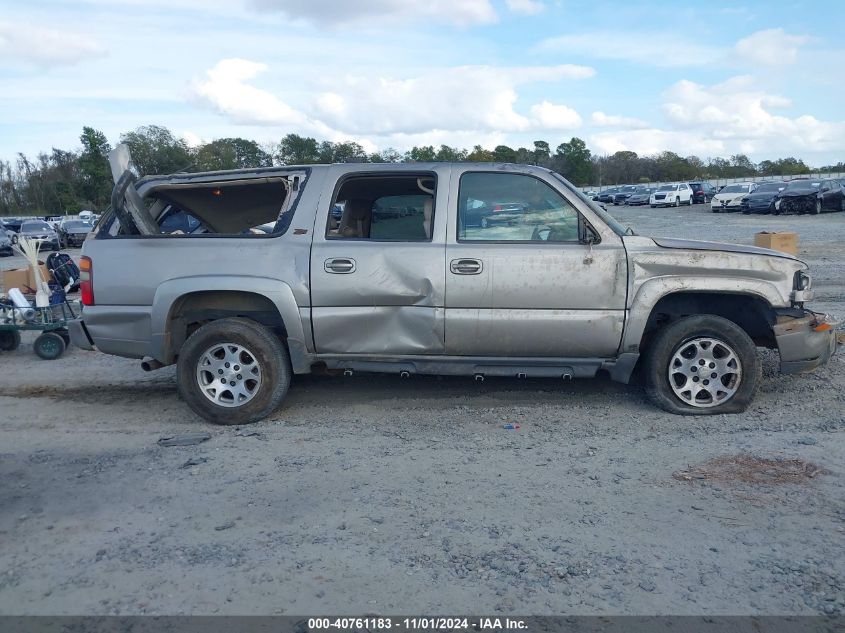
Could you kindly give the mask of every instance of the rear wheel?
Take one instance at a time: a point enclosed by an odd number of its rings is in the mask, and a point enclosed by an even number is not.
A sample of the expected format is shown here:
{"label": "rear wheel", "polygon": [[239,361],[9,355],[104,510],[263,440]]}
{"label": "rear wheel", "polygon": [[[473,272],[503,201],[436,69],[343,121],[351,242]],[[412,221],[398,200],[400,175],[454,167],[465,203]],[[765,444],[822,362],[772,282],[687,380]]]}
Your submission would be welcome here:
{"label": "rear wheel", "polygon": [[691,196],[688,201],[688,206],[693,206],[693,200]]}
{"label": "rear wheel", "polygon": [[58,334],[54,332],[45,332],[36,338],[33,345],[36,355],[45,360],[53,360],[58,358],[62,355],[66,348],[65,340]]}
{"label": "rear wheel", "polygon": [[19,332],[15,330],[10,330],[8,331],[0,331],[0,351],[13,351],[19,347],[21,341],[21,337]]}
{"label": "rear wheel", "polygon": [[748,335],[732,321],[713,315],[698,315],[683,318],[658,331],[646,353],[646,389],[651,400],[663,409],[676,414],[703,415],[742,412],[748,407],[753,398],[760,380],[761,368],[754,344]]}
{"label": "rear wheel", "polygon": [[290,361],[286,348],[275,334],[256,322],[245,318],[225,318],[208,323],[194,332],[181,348],[177,365],[177,383],[180,395],[193,411],[208,421],[216,424],[233,425],[255,422],[270,414],[280,405],[288,390],[291,377]]}

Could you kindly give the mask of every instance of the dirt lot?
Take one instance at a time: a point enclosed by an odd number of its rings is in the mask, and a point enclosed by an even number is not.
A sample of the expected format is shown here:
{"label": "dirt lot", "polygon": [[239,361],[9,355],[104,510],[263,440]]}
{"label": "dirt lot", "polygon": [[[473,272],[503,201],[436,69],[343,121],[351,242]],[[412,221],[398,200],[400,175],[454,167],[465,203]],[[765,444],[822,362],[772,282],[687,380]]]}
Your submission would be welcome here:
{"label": "dirt lot", "polygon": [[[212,427],[195,418],[177,398],[172,367],[145,375],[136,362],[73,350],[55,362],[38,361],[27,338],[18,351],[4,354],[0,391],[0,614],[157,614],[450,613],[498,611],[523,614],[829,614],[845,612],[845,352],[815,374],[779,377],[774,354],[764,355],[764,382],[753,407],[744,415],[679,418],[654,410],[639,389],[601,380],[576,382],[415,378],[381,377],[296,377],[287,404],[269,420],[243,429]],[[779,218],[713,214],[700,205],[691,209],[611,209],[616,216],[644,233],[751,243],[755,230],[798,230],[801,254],[813,267],[819,308],[845,318],[845,214]],[[193,447],[159,447],[160,436],[207,430],[212,439]]]}

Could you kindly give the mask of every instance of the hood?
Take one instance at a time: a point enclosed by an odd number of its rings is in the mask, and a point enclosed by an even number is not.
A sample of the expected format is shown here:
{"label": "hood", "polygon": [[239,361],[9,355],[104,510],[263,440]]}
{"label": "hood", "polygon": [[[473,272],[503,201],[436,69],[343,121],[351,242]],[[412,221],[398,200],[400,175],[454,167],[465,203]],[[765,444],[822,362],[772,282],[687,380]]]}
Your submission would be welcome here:
{"label": "hood", "polygon": [[782,192],[762,191],[764,192],[756,191],[746,195],[750,198],[757,199],[765,199],[769,200],[770,199],[775,198]]}
{"label": "hood", "polygon": [[693,240],[666,238],[652,238],[657,245],[663,248],[691,250],[719,251],[736,253],[771,256],[789,259],[797,260],[797,258],[789,254],[779,251],[752,246],[748,246],[735,244]]}
{"label": "hood", "polygon": [[727,193],[719,193],[714,195],[713,199],[718,201],[727,200],[732,200],[741,198],[750,195],[746,192],[731,192]]}
{"label": "hood", "polygon": [[791,197],[816,196],[819,192],[819,190],[811,187],[797,189],[785,190],[779,193],[778,197],[783,197],[781,198]]}

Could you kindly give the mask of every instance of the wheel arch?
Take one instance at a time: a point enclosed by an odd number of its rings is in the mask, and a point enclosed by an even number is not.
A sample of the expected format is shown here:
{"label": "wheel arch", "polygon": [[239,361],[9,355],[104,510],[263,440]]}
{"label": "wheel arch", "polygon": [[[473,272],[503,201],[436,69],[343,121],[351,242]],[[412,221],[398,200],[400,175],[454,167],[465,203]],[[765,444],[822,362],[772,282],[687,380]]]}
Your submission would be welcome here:
{"label": "wheel arch", "polygon": [[176,360],[181,345],[197,326],[216,319],[235,316],[251,318],[273,330],[287,345],[294,373],[309,372],[313,361],[296,301],[290,286],[278,280],[245,276],[214,276],[175,278],[162,284],[156,289],[151,316],[151,356],[162,363],[171,364]]}

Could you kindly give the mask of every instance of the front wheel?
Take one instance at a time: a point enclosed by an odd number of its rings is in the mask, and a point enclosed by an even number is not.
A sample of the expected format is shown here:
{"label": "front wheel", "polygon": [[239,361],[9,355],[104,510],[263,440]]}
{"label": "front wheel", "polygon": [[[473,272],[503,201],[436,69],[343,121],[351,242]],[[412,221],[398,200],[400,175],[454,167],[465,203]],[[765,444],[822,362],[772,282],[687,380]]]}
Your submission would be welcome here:
{"label": "front wheel", "polygon": [[820,200],[816,200],[814,205],[811,210],[811,214],[817,215],[821,213],[822,209],[822,204]]}
{"label": "front wheel", "polygon": [[679,207],[680,205],[680,199],[678,198],[677,197],[674,201],[673,206],[675,207]]}
{"label": "front wheel", "polygon": [[660,407],[672,413],[687,415],[706,415],[743,412],[751,403],[761,378],[761,368],[754,343],[744,330],[731,321],[715,315],[697,315],[679,319],[658,332],[646,353],[646,388],[649,398]]}
{"label": "front wheel", "polygon": [[223,425],[234,425],[255,422],[272,413],[281,403],[287,393],[291,377],[291,368],[287,350],[276,335],[256,322],[245,318],[226,318],[213,321],[196,330],[181,347],[177,367],[177,383],[180,395],[194,412],[210,422]]}

